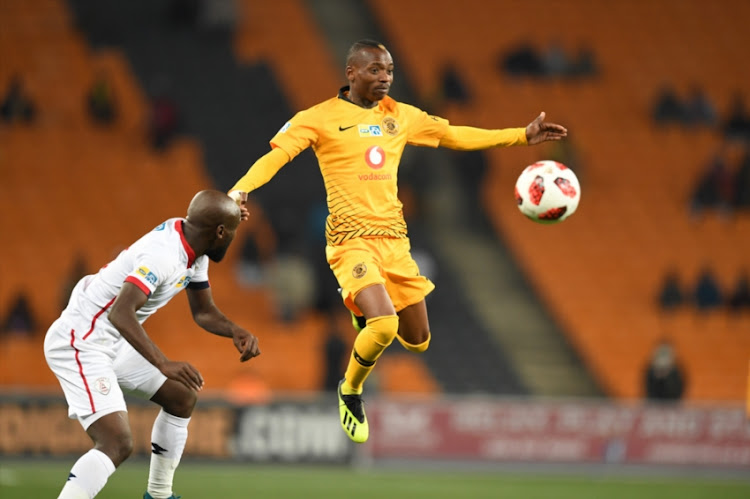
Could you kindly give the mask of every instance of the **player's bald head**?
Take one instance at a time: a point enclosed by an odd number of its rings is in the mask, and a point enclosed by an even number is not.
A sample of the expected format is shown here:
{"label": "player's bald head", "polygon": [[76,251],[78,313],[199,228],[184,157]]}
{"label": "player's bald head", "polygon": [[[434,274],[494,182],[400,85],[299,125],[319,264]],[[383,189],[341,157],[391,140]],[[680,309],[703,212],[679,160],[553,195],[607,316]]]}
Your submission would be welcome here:
{"label": "player's bald head", "polygon": [[240,224],[240,209],[236,202],[223,192],[215,190],[204,190],[197,193],[193,198],[188,207],[187,216],[188,222],[200,228],[214,228],[220,225],[223,225],[230,229],[234,229]]}
{"label": "player's bald head", "polygon": [[374,40],[366,39],[355,42],[349,49],[347,55],[346,66],[360,66],[364,61],[367,53],[373,51],[382,51],[387,53],[388,51],[383,44]]}

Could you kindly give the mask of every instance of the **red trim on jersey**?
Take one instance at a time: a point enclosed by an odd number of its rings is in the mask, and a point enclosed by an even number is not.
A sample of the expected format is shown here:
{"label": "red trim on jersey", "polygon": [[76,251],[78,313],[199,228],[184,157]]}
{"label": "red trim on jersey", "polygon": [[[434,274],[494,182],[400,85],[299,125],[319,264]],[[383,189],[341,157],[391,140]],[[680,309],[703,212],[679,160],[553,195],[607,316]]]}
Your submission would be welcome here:
{"label": "red trim on jersey", "polygon": [[124,281],[124,282],[128,282],[133,284],[137,286],[147,297],[150,297],[151,293],[150,289],[141,281],[137,278],[133,276],[128,276]]}
{"label": "red trim on jersey", "polygon": [[188,257],[188,261],[187,268],[191,268],[196,258],[195,251],[191,247],[187,241],[184,234],[183,230],[184,220],[177,220],[175,223],[175,230],[179,233],[182,244]]}
{"label": "red trim on jersey", "polygon": [[86,340],[89,335],[93,332],[95,325],[96,320],[110,307],[115,300],[116,297],[114,297],[98,312],[94,316],[91,323],[91,327],[87,333],[83,336],[82,340]]}
{"label": "red trim on jersey", "polygon": [[83,371],[83,367],[80,361],[79,356],[80,351],[76,348],[74,344],[75,340],[74,330],[72,328],[71,333],[71,340],[70,345],[75,351],[75,359],[78,365],[79,373],[81,377],[86,391],[89,398],[92,413],[95,413],[96,411],[92,394]]}

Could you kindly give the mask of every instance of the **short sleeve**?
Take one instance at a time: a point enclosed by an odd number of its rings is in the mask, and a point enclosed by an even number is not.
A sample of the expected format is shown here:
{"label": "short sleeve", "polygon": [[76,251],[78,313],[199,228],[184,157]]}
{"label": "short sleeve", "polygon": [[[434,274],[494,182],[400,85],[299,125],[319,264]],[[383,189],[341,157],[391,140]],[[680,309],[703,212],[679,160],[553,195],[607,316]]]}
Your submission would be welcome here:
{"label": "short sleeve", "polygon": [[129,282],[135,285],[149,297],[155,291],[158,286],[164,279],[167,274],[162,264],[155,260],[144,257],[136,258],[135,268],[126,276],[124,282]]}
{"label": "short sleeve", "polygon": [[315,114],[309,110],[305,110],[298,113],[279,130],[275,136],[271,139],[270,143],[273,148],[277,147],[285,151],[289,156],[292,159],[309,147],[317,143],[319,134],[317,124],[314,118]]}
{"label": "short sleeve", "polygon": [[438,147],[441,139],[447,132],[449,125],[449,121],[443,118],[431,115],[419,109],[412,106],[405,106],[409,111],[408,144],[417,146]]}
{"label": "short sleeve", "polygon": [[208,274],[209,260],[205,255],[198,258],[194,264],[195,272],[190,282],[187,287],[194,290],[206,289],[206,288],[210,287]]}

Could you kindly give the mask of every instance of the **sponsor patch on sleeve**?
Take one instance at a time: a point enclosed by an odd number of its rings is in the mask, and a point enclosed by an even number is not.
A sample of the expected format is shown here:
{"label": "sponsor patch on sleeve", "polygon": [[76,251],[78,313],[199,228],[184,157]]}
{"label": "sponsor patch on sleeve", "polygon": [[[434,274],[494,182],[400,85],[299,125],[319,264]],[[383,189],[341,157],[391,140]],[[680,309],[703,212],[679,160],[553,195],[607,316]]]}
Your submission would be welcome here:
{"label": "sponsor patch on sleeve", "polygon": [[279,129],[278,133],[285,133],[291,126],[291,122],[288,121]]}
{"label": "sponsor patch on sleeve", "polygon": [[141,275],[145,280],[155,286],[157,282],[157,276],[152,272],[146,266],[142,266],[137,269],[137,273]]}

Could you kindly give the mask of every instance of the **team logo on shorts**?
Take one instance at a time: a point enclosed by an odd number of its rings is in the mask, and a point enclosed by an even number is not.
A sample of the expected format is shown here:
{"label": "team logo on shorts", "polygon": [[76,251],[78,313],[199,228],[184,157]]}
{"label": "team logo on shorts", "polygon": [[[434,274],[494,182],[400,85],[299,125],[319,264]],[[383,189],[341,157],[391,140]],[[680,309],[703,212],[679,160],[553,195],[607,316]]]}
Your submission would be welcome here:
{"label": "team logo on shorts", "polygon": [[365,263],[357,263],[353,268],[352,273],[353,277],[359,279],[366,275],[367,271],[367,267],[366,267]]}
{"label": "team logo on shorts", "polygon": [[109,379],[105,377],[101,377],[94,382],[94,386],[97,391],[104,395],[106,395],[110,392],[111,384]]}
{"label": "team logo on shorts", "polygon": [[385,131],[388,135],[394,136],[398,134],[399,128],[398,124],[394,118],[389,116],[390,117],[385,117],[382,121],[382,126]]}

